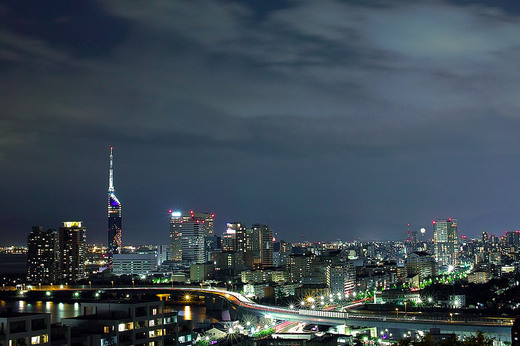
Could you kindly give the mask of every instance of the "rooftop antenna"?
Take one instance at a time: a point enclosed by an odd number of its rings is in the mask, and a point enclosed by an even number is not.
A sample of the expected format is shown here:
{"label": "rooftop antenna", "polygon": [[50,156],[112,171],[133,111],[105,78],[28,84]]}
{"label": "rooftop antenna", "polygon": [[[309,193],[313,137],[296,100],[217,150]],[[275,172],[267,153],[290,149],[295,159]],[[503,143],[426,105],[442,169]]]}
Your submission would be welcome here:
{"label": "rooftop antenna", "polygon": [[113,181],[113,147],[110,147],[110,154],[109,173],[109,186],[108,190],[109,192],[113,192],[115,191]]}

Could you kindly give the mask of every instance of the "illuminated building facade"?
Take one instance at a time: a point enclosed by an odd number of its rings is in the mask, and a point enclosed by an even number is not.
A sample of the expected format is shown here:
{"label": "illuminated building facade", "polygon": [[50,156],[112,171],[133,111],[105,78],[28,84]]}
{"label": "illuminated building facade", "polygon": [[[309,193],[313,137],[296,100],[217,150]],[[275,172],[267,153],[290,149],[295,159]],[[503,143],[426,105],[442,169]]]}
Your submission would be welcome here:
{"label": "illuminated building facade", "polygon": [[108,203],[108,250],[109,266],[111,266],[113,255],[122,253],[122,223],[121,204],[115,194],[115,190],[113,180],[113,146],[110,149],[109,174]]}
{"label": "illuminated building facade", "polygon": [[457,219],[448,218],[450,219],[439,219],[433,221],[434,240],[434,253],[435,259],[439,265],[450,266],[454,266],[458,264],[458,246],[457,223],[458,225]]}
{"label": "illuminated building facade", "polygon": [[54,229],[50,229],[44,232],[42,226],[34,226],[28,237],[27,268],[27,280],[32,283],[43,283],[45,284],[57,282],[58,266],[58,232]]}
{"label": "illuminated building facade", "polygon": [[247,238],[246,240],[247,229],[243,223],[237,222],[227,223],[227,228],[225,233],[222,238],[222,251],[241,252],[245,252],[246,250]]}
{"label": "illuminated building facade", "polygon": [[86,228],[82,226],[82,221],[69,221],[63,223],[63,227],[60,227],[58,233],[58,258],[59,280],[63,282],[74,282],[85,277],[86,238]]}
{"label": "illuminated building facade", "polygon": [[191,211],[190,212],[170,211],[170,233],[171,255],[171,260],[178,261],[186,261],[190,263],[205,263],[205,253],[206,249],[205,242],[205,238],[209,235],[213,234],[214,214]]}
{"label": "illuminated building facade", "polygon": [[253,235],[254,267],[259,269],[273,266],[273,241],[272,232],[271,228],[267,225],[259,224],[253,224],[252,227]]}

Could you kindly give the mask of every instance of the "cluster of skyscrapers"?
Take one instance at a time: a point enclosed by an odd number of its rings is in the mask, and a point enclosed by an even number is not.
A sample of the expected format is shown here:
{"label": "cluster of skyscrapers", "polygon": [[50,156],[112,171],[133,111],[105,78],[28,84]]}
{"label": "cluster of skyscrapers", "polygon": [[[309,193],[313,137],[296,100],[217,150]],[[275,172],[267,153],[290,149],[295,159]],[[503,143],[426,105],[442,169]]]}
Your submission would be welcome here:
{"label": "cluster of skyscrapers", "polygon": [[[254,224],[249,227],[240,222],[229,222],[222,237],[215,235],[214,224],[215,214],[195,211],[170,211],[170,231],[169,260],[190,265],[210,263],[229,275],[235,275],[245,270],[259,270],[273,267],[273,247],[280,244],[274,242],[271,228],[263,224]],[[41,226],[34,227],[28,239],[28,279],[32,282],[70,282],[79,280],[85,276],[84,270],[86,230],[81,221],[69,221],[58,230],[50,229],[45,232]],[[432,258],[422,246],[425,239],[419,240],[416,232],[409,232],[405,243],[410,255],[410,272],[418,271],[418,266],[430,268],[433,257],[439,266],[454,266],[458,264],[459,241],[457,231],[457,220],[449,218],[433,220],[433,250]],[[135,263],[134,258],[126,259],[122,253],[122,206],[115,194],[113,160],[113,149],[111,146],[109,159],[108,190],[108,233],[107,250],[105,255],[107,267],[113,269],[114,258]],[[292,281],[298,281],[308,273],[307,257],[295,255],[287,259],[288,274]],[[346,268],[343,264],[330,266],[327,273],[328,280],[335,281],[336,277],[347,278],[352,277],[350,268]],[[431,275],[434,270],[420,270]],[[275,261],[279,264],[286,261]]]}
{"label": "cluster of skyscrapers", "polygon": [[188,212],[170,211],[171,217],[170,222],[171,260],[182,261],[191,264],[200,264],[208,261],[222,263],[228,268],[241,268],[245,267],[259,269],[273,266],[273,242],[272,231],[269,226],[261,224],[255,224],[249,227],[240,222],[228,223],[225,233],[220,237],[214,234],[214,214],[198,212],[192,210]]}

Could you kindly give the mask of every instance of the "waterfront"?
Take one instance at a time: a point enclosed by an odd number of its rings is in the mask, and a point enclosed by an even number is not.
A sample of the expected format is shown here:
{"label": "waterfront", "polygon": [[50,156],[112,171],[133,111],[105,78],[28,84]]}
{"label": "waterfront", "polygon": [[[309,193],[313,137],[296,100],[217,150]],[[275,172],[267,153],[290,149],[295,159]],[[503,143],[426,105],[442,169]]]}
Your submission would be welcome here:
{"label": "waterfront", "polygon": [[23,274],[27,272],[27,254],[0,254],[0,275],[5,274]]}

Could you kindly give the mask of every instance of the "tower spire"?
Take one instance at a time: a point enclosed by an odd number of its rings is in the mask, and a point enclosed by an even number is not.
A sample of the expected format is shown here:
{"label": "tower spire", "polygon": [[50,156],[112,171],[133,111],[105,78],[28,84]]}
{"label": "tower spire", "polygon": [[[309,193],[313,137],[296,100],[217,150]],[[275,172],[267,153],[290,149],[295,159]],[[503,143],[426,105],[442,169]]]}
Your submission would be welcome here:
{"label": "tower spire", "polygon": [[109,173],[109,187],[108,189],[109,193],[115,191],[113,181],[113,147],[110,147],[110,154]]}

